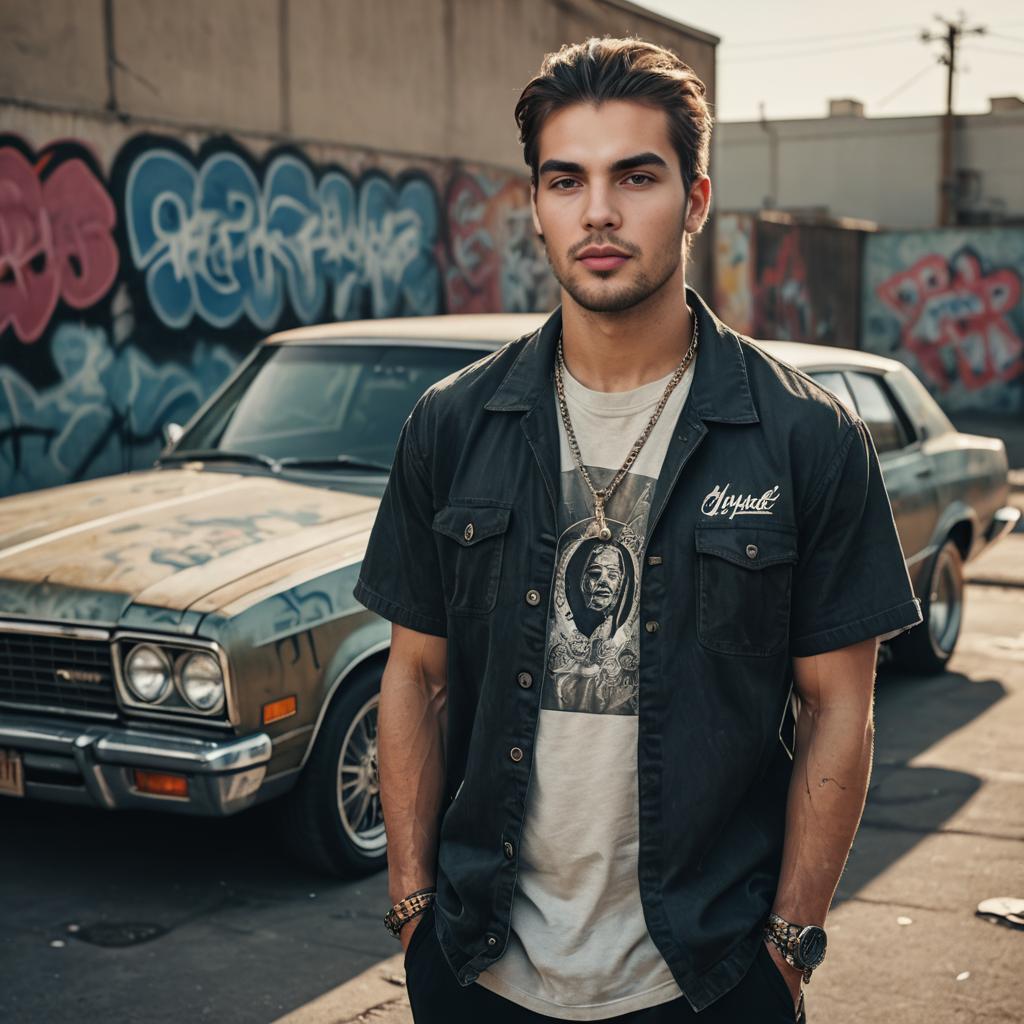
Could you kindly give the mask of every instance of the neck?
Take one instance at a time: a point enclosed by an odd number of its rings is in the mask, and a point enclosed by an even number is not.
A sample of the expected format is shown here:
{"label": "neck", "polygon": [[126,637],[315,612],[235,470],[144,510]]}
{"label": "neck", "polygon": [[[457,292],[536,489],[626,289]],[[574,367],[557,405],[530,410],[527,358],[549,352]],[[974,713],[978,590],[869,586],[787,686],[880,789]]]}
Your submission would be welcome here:
{"label": "neck", "polygon": [[568,372],[585,387],[598,391],[613,392],[631,390],[670,374],[679,364],[689,346],[693,327],[692,314],[686,304],[683,275],[681,271],[640,304],[615,313],[595,313],[579,305],[563,290],[562,297],[563,355]]}

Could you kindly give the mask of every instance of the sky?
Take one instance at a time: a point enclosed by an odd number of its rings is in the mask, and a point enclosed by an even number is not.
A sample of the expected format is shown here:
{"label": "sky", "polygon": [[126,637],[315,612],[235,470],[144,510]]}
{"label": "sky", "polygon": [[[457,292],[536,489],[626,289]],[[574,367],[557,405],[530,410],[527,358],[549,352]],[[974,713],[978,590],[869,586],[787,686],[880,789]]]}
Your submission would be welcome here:
{"label": "sky", "polygon": [[827,116],[829,98],[854,98],[864,102],[867,117],[940,113],[945,109],[946,68],[935,59],[946,47],[920,41],[922,31],[944,32],[935,15],[955,21],[963,10],[968,26],[985,26],[986,35],[965,37],[956,59],[963,69],[955,83],[954,110],[958,113],[985,113],[989,96],[1024,95],[1024,5],[1017,0],[976,0],[968,8],[943,7],[940,0],[846,0],[718,0],[700,5],[679,0],[633,0],[642,6],[718,36],[716,117],[719,121],[756,120],[762,103],[769,119]]}

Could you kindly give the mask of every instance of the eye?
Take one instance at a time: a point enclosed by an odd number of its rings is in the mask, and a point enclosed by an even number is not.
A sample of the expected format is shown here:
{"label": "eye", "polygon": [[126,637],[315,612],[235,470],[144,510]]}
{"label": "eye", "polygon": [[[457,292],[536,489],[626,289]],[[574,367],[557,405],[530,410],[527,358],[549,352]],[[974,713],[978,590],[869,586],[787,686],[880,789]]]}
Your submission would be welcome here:
{"label": "eye", "polygon": [[652,176],[641,172],[637,172],[630,175],[624,180],[632,182],[635,179],[642,179],[637,183],[644,184],[654,180]]}
{"label": "eye", "polygon": [[576,183],[573,179],[567,178],[561,178],[552,182],[551,187],[555,190],[569,190],[560,188],[562,184],[575,185]]}

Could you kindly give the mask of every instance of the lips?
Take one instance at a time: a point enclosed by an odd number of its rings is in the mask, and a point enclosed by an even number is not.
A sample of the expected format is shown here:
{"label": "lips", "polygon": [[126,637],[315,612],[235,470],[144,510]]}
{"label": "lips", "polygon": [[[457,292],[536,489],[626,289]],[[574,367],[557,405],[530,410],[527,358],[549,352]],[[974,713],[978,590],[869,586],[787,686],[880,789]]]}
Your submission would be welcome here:
{"label": "lips", "polygon": [[620,265],[630,258],[627,254],[613,247],[588,247],[581,252],[577,258],[586,266],[593,270],[610,270]]}

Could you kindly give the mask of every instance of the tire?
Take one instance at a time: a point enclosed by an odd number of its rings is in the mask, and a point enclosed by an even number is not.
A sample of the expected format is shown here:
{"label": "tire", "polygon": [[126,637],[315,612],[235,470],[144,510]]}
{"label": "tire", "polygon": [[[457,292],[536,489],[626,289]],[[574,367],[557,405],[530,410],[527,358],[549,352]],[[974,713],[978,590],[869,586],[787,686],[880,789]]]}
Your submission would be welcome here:
{"label": "tire", "polygon": [[282,837],[289,852],[306,865],[339,877],[358,877],[377,872],[386,866],[386,843],[377,769],[377,722],[381,669],[375,666],[359,667],[342,683],[324,719],[316,743],[295,787],[282,799],[281,814],[283,828]]}
{"label": "tire", "polygon": [[957,544],[948,537],[933,558],[929,571],[927,588],[921,601],[923,622],[909,631],[894,638],[891,642],[894,663],[905,670],[917,674],[929,675],[943,672],[954,651],[959,635],[963,616],[964,592],[963,559]]}

